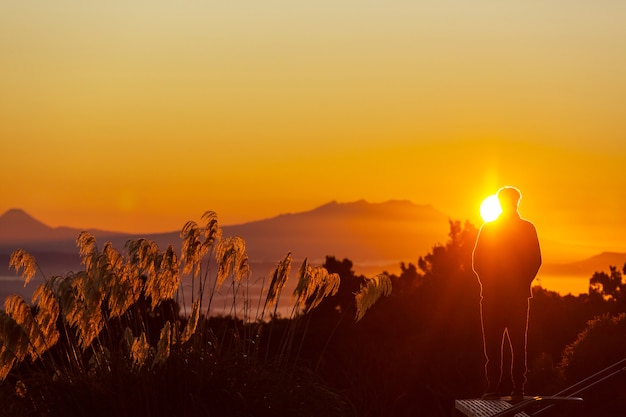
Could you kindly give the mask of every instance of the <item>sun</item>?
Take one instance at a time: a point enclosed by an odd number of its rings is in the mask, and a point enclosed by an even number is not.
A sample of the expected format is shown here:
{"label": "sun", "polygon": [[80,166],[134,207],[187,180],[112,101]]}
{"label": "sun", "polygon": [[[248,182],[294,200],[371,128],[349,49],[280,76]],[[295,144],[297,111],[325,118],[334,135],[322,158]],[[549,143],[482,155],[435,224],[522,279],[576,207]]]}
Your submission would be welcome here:
{"label": "sun", "polygon": [[496,195],[490,195],[483,200],[480,207],[480,214],[485,222],[490,222],[496,220],[502,211],[499,201]]}

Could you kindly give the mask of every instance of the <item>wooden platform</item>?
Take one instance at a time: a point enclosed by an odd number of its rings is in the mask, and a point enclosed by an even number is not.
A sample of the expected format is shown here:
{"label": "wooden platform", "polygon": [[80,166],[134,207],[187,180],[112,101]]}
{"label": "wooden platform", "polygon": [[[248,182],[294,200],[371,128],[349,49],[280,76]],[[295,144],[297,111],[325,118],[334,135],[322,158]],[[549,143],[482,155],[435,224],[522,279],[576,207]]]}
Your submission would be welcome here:
{"label": "wooden platform", "polygon": [[540,396],[527,396],[522,400],[513,403],[509,397],[503,397],[497,400],[469,399],[455,400],[455,409],[461,413],[469,417],[494,417],[498,416],[531,417],[525,411],[537,406],[553,406],[559,404],[575,404],[583,401],[582,398],[576,397]]}
{"label": "wooden platform", "polygon": [[[514,406],[512,404],[504,400],[463,399],[463,400],[455,400],[455,409],[469,417],[491,417]],[[526,412],[522,412],[515,414],[515,417],[530,417]]]}

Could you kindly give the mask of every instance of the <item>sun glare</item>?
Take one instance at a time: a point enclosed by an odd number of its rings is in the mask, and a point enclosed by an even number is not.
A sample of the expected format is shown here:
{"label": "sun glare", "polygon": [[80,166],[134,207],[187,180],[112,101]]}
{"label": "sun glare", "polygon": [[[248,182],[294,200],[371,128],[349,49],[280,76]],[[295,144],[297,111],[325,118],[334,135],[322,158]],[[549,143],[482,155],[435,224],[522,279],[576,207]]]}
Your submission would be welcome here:
{"label": "sun glare", "polygon": [[490,222],[496,220],[502,211],[499,201],[496,195],[490,195],[483,200],[480,207],[480,214],[485,222]]}

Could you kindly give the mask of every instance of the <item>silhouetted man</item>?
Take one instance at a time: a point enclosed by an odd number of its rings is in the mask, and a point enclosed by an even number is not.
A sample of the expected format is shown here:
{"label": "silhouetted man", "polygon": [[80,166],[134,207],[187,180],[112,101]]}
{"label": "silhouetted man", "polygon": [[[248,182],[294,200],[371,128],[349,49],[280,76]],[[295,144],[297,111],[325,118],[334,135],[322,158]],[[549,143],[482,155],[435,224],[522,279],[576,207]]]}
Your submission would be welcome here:
{"label": "silhouetted man", "polygon": [[478,235],[473,254],[473,269],[478,276],[481,286],[481,314],[484,348],[486,359],[485,370],[488,386],[483,398],[488,399],[499,398],[502,375],[502,352],[504,335],[508,334],[512,354],[511,373],[513,388],[511,395],[514,399],[523,398],[526,379],[526,343],[529,301],[532,296],[531,283],[535,277],[541,264],[541,254],[536,229],[532,223],[519,217],[518,206],[521,195],[518,189],[508,186],[499,189],[497,195],[502,211],[497,220],[483,224]]}

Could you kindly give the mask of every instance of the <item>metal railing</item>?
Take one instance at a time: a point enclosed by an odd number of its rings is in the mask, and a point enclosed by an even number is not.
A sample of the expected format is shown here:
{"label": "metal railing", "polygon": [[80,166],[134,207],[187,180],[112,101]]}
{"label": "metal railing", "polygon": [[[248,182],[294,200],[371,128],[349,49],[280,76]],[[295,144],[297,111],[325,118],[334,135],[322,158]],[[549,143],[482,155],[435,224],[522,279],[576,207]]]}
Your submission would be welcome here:
{"label": "metal railing", "polygon": [[[555,397],[570,398],[575,397],[587,390],[623,372],[626,372],[626,357],[610,366],[599,371],[569,387],[565,388],[554,395]],[[536,415],[546,411],[555,406],[555,404],[551,404],[533,413]]]}
{"label": "metal railing", "polygon": [[513,416],[518,413],[523,412],[532,408],[538,407],[540,408],[531,414],[534,416],[546,411],[559,404],[578,402],[583,400],[577,396],[581,393],[623,372],[626,372],[626,357],[610,366],[599,371],[569,387],[568,387],[552,396],[544,397],[539,396],[524,400],[503,411],[492,416],[493,417],[502,417]]}
{"label": "metal railing", "polygon": [[562,396],[566,397],[571,396],[575,396],[588,389],[622,372],[626,372],[626,358],[623,359],[604,369],[599,371],[594,374],[563,390],[554,395],[557,396]]}

